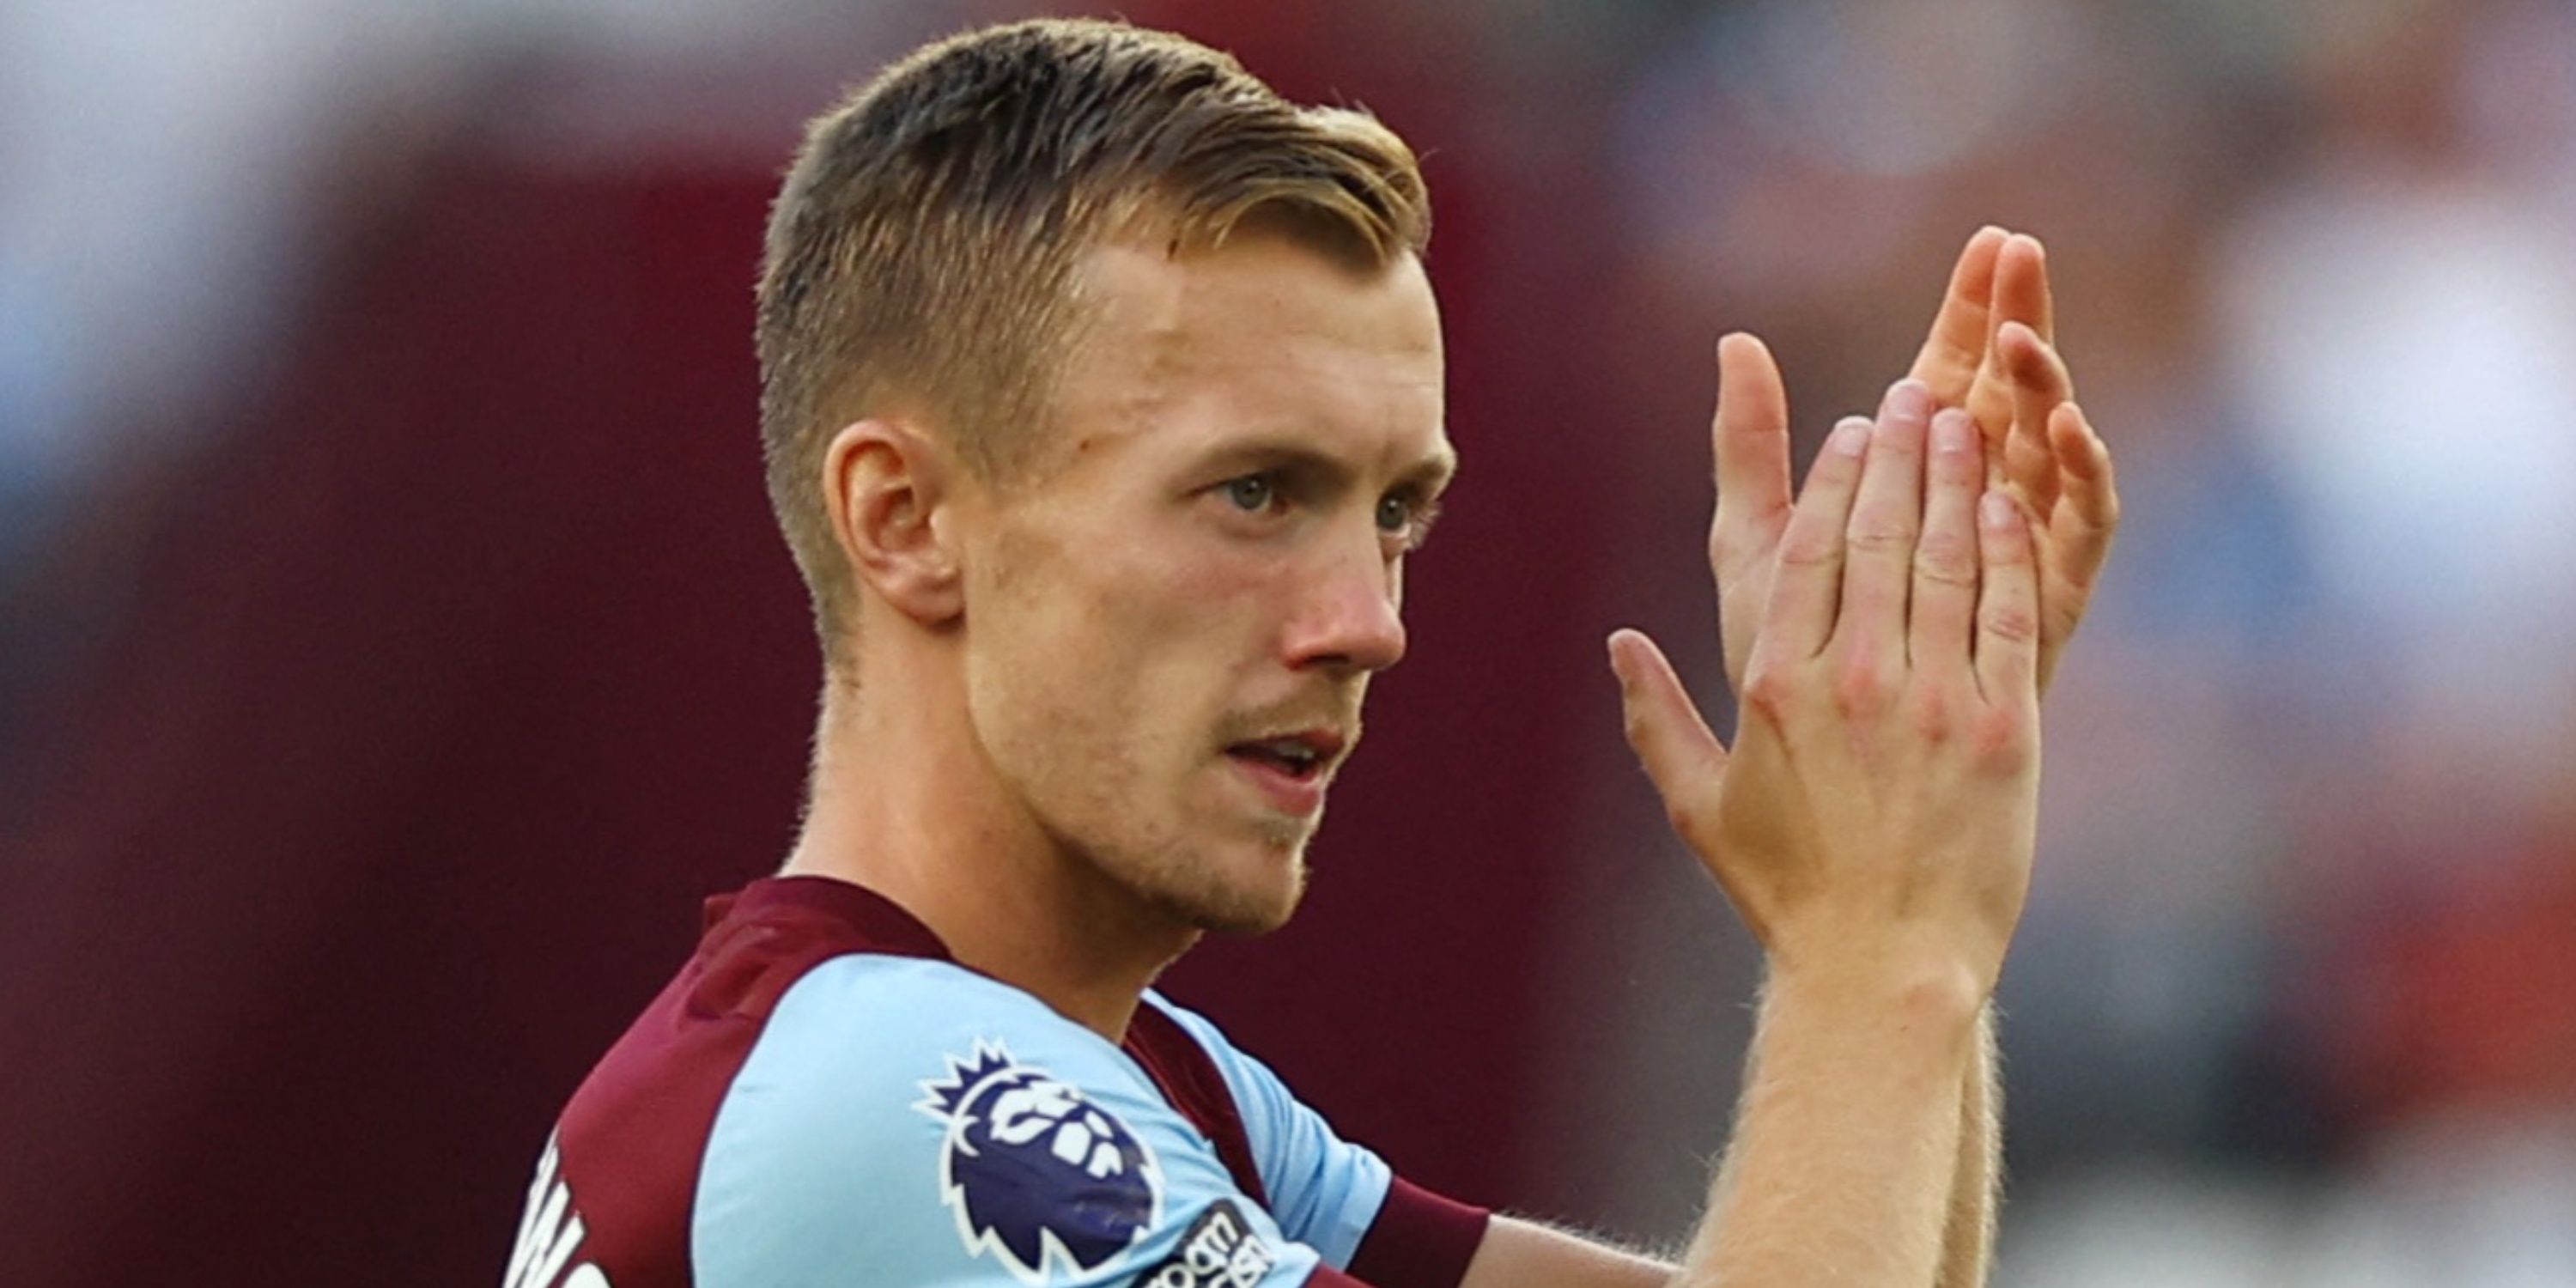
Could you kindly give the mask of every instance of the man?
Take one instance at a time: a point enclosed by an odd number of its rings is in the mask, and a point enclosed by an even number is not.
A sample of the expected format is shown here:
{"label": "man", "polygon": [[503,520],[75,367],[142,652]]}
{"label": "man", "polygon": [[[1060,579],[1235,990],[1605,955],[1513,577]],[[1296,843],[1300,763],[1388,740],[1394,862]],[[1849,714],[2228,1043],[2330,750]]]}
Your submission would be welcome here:
{"label": "man", "polygon": [[[1712,542],[1747,721],[1730,757],[1651,644],[1629,632],[1611,640],[1635,743],[1684,832],[1767,945],[1773,970],[1751,1091],[1704,1230],[1679,1268],[1430,1195],[1346,1141],[1210,1024],[1147,989],[1205,931],[1262,932],[1289,918],[1327,786],[1356,739],[1367,680],[1402,657],[1401,578],[1450,474],[1437,314],[1420,259],[1429,213],[1410,150],[1364,114],[1289,106],[1222,56],[1173,37],[1091,22],[1035,22],[969,34],[914,53],[815,124],[774,208],[759,296],[764,432],[773,502],[812,593],[827,666],[807,819],[783,873],[713,905],[700,950],[575,1094],[543,1156],[506,1279],[510,1285],[1111,1284],[1175,1288],[1365,1282],[1383,1288],[1644,1287],[1680,1273],[1738,1284],[1968,1282],[1981,1275],[1991,1160],[1979,1017],[2016,917],[2032,851],[2038,676],[2077,616],[2108,532],[2108,468],[2049,349],[2037,246],[1990,230],[1971,242],[1919,367],[1871,421],[1846,424],[1793,504],[1779,377],[1749,338],[1724,344],[1718,442],[1726,499]],[[1989,489],[1977,416],[1982,407],[2024,507]]]}

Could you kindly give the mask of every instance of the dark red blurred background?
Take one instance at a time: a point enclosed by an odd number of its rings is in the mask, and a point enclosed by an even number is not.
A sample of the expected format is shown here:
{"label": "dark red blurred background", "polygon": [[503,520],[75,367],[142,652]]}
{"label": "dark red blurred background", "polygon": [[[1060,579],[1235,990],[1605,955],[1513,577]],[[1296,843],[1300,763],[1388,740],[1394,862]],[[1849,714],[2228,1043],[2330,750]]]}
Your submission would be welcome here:
{"label": "dark red blurred background", "polygon": [[[67,698],[29,862],[4,874],[20,928],[0,943],[0,1014],[10,1021],[0,1249],[46,1284],[480,1282],[499,1273],[527,1170],[564,1095],[693,945],[700,899],[774,869],[792,838],[817,675],[802,596],[760,491],[748,286],[772,179],[762,167],[681,159],[588,174],[528,164],[507,146],[508,98],[419,142],[400,188],[339,229],[338,261],[275,368],[210,455],[182,476],[136,482],[154,498],[130,629]],[[1422,1181],[1489,1203],[1526,1198],[1521,1132],[1540,999],[1522,943],[1539,932],[1567,729],[1611,730],[1603,711],[1569,711],[1547,672],[1597,649],[1589,604],[1587,515],[1610,502],[1608,463],[1583,467],[1549,429],[1584,407],[1582,341],[1548,325],[1583,289],[1579,236],[1493,272],[1491,206],[1514,195],[1448,148],[1431,160],[1466,486],[1411,608],[1418,662],[1382,686],[1368,742],[1321,847],[1316,895],[1292,929],[1258,944],[1209,947],[1166,981]],[[1320,92],[1295,23],[1230,32],[1244,56],[1293,93]],[[1399,78],[1373,104],[1411,129],[1444,138],[1439,104],[1404,102]],[[1512,338],[1563,356],[1546,372],[1493,361]]]}

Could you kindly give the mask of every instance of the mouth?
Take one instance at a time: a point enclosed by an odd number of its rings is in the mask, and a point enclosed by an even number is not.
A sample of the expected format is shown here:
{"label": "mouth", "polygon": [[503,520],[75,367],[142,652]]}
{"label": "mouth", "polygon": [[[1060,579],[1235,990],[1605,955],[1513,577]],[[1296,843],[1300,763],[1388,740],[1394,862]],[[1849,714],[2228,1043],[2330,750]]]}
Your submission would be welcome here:
{"label": "mouth", "polygon": [[1225,749],[1227,757],[1261,789],[1274,807],[1292,814],[1311,814],[1320,808],[1326,782],[1343,749],[1345,740],[1337,730],[1316,728],[1235,743]]}

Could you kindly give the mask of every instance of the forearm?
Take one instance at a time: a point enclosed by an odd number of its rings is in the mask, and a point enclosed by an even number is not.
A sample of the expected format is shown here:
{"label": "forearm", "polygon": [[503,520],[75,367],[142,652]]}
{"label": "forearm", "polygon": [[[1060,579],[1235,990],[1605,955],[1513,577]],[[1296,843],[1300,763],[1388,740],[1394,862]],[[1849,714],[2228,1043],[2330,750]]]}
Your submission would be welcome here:
{"label": "forearm", "polygon": [[1937,1288],[1982,1288],[1990,1274],[2001,1188],[2002,1092],[1993,1008],[1990,1004],[1980,1012],[1973,1056],[1962,1090],[1956,1172],[1950,1195],[1948,1226],[1945,1233]]}
{"label": "forearm", "polygon": [[1736,1129],[1677,1285],[1734,1288],[1844,1284],[1913,1288],[1932,1283],[1940,1270],[1963,1129],[1962,1093],[1977,1061],[1979,1000],[1971,989],[1944,977],[1916,977],[1901,986],[1847,970],[1825,978],[1775,975],[1766,992]]}

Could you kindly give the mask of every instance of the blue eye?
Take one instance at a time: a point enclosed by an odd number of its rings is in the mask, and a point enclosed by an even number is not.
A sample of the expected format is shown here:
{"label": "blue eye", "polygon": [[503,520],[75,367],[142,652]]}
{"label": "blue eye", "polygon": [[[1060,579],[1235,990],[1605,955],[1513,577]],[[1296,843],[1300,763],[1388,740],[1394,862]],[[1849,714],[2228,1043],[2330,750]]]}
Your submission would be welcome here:
{"label": "blue eye", "polygon": [[1440,506],[1437,499],[1408,491],[1402,491],[1384,496],[1377,504],[1375,521],[1382,536],[1399,542],[1405,551],[1421,548],[1439,514]]}
{"label": "blue eye", "polygon": [[1413,522],[1415,515],[1412,505],[1402,497],[1390,495],[1381,499],[1377,508],[1377,524],[1381,531],[1391,534],[1399,534],[1405,532]]}
{"label": "blue eye", "polygon": [[1242,476],[1228,481],[1223,486],[1228,500],[1237,508],[1248,513],[1259,513],[1269,508],[1277,497],[1274,482],[1267,473]]}

